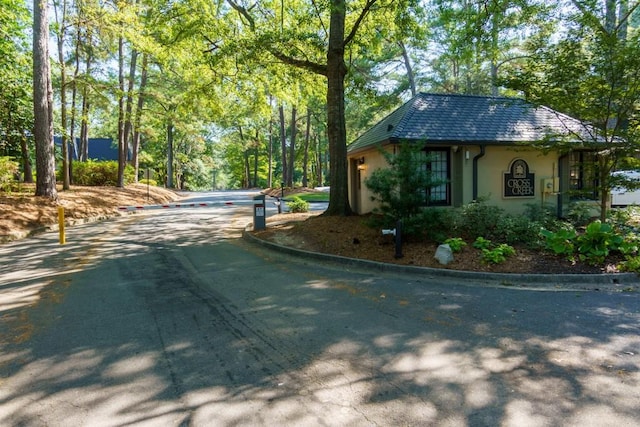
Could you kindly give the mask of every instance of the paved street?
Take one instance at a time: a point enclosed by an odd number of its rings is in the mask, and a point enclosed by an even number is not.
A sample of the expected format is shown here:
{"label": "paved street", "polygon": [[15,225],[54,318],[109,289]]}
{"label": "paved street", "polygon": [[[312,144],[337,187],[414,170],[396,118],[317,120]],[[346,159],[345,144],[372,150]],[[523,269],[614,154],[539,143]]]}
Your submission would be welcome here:
{"label": "paved street", "polygon": [[436,277],[371,272],[284,255],[241,240],[241,231],[252,217],[249,193],[221,193],[196,196],[204,200],[235,200],[234,205],[196,209],[147,211],[113,220],[67,228],[67,245],[60,246],[55,232],[0,246],[0,426],[253,426],[257,425],[326,426],[416,425],[425,426],[640,426],[640,296],[637,291],[536,291],[497,287]]}

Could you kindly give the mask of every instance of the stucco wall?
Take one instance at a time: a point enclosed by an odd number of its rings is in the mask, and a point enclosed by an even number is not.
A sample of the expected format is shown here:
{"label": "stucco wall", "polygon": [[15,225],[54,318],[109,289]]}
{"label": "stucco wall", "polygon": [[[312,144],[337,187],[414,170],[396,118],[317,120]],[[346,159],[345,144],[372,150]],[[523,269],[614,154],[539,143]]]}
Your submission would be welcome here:
{"label": "stucco wall", "polygon": [[[366,187],[365,181],[372,173],[376,169],[388,167],[388,164],[386,160],[376,147],[357,154],[356,156],[350,158],[349,165],[350,169],[349,178],[349,197],[352,208],[358,208],[356,213],[368,213],[372,211],[377,204],[371,200],[372,195],[371,191]],[[358,178],[358,174],[351,170],[362,158],[365,160],[359,175],[360,181],[359,192],[354,189],[358,185],[352,181]],[[393,147],[387,145],[384,149],[388,151],[392,151]],[[358,197],[359,193],[359,199],[354,203],[353,197]]]}
{"label": "stucco wall", "polygon": [[[558,198],[553,194],[542,194],[542,180],[547,178],[558,177],[558,153],[544,154],[537,150],[522,147],[501,147],[491,146],[486,148],[484,156],[478,159],[478,176],[477,193],[478,197],[488,199],[492,205],[496,205],[512,213],[521,213],[526,209],[526,205],[532,203],[542,204],[543,201],[554,207]],[[368,213],[375,207],[375,203],[371,201],[371,193],[364,183],[365,179],[377,168],[387,167],[387,162],[377,149],[371,149],[359,153],[350,157],[349,191],[352,207],[357,208],[358,213]],[[452,197],[452,201],[460,201],[464,204],[470,203],[473,199],[473,158],[480,154],[480,146],[459,146],[452,149],[451,158],[451,174],[452,180],[461,179],[461,183],[452,183]],[[529,172],[534,174],[535,191],[533,197],[503,198],[504,173],[509,171],[509,167],[515,159],[523,159],[529,167]],[[361,158],[364,158],[364,168],[360,172],[361,185],[358,191],[356,180],[359,175],[352,170]],[[387,146],[387,150],[392,150],[392,146]],[[456,192],[462,192],[461,198]],[[359,198],[354,203],[353,197]]]}
{"label": "stucco wall", "polygon": [[[542,204],[543,200],[554,207],[558,198],[553,194],[543,194],[543,179],[558,178],[558,167],[559,157],[557,152],[544,154],[538,150],[508,147],[487,147],[484,157],[478,159],[478,198],[488,198],[492,204],[499,206],[512,213],[520,213],[525,210],[526,204],[533,203]],[[534,197],[504,198],[505,172],[509,172],[509,167],[515,159],[522,159],[528,164],[530,173],[534,174],[534,182],[535,186]],[[465,184],[473,181],[465,180]],[[469,202],[473,199],[464,198]],[[476,155],[480,152],[478,148]]]}

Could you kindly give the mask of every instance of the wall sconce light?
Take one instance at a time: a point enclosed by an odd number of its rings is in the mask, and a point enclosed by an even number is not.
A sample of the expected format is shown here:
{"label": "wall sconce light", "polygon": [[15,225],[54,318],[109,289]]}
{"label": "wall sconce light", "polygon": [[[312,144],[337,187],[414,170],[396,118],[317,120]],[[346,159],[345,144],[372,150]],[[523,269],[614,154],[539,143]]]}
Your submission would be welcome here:
{"label": "wall sconce light", "polygon": [[359,170],[366,170],[365,159],[366,158],[362,157],[358,159],[358,163],[357,168]]}
{"label": "wall sconce light", "polygon": [[470,156],[470,152],[467,150],[465,153],[465,159],[468,160],[469,160]]}

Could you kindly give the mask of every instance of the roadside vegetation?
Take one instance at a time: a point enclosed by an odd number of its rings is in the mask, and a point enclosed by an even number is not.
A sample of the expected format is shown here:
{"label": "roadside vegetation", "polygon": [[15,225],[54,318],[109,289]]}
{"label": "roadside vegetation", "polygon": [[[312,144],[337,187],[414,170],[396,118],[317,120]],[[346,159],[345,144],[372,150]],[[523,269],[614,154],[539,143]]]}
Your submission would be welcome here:
{"label": "roadside vegetation", "polygon": [[515,254],[518,247],[546,251],[575,262],[582,262],[596,267],[614,263],[619,271],[640,272],[640,206],[633,206],[622,209],[609,209],[605,221],[597,220],[590,216],[590,209],[583,203],[578,202],[572,205],[567,218],[558,219],[552,207],[532,203],[527,205],[523,215],[511,214],[481,198],[457,209],[432,207],[425,203],[428,198],[428,190],[440,184],[432,179],[428,172],[419,168],[424,161],[424,153],[416,146],[403,144],[395,156],[385,152],[390,168],[374,171],[365,183],[374,194],[373,199],[380,204],[368,222],[374,228],[393,228],[398,220],[402,220],[402,231],[403,239],[428,241],[449,244],[453,252],[457,252],[467,245],[481,251],[483,261],[489,264],[499,264]]}

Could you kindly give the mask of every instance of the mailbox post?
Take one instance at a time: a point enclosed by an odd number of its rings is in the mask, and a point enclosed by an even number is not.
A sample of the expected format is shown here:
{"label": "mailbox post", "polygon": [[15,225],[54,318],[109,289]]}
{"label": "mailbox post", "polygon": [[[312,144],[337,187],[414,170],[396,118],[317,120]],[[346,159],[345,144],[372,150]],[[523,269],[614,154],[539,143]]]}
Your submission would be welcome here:
{"label": "mailbox post", "polygon": [[254,204],[253,215],[253,230],[257,231],[266,229],[266,220],[265,199],[265,195],[261,194],[253,197]]}

